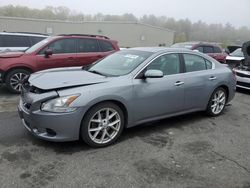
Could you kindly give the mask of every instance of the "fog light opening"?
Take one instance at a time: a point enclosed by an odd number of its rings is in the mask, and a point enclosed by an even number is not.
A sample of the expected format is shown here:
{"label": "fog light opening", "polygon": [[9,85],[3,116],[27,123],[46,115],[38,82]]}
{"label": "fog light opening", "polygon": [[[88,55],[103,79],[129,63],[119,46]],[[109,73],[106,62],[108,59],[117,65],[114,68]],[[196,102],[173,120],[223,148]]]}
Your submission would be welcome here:
{"label": "fog light opening", "polygon": [[52,137],[56,136],[56,132],[54,130],[47,128],[46,127],[46,131],[48,135]]}

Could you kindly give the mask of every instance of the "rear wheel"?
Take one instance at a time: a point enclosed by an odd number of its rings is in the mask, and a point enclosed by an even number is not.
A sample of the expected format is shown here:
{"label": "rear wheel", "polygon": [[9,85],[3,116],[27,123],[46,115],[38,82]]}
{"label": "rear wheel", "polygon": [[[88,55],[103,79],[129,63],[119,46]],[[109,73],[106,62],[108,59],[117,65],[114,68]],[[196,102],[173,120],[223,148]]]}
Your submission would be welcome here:
{"label": "rear wheel", "polygon": [[124,115],[120,107],[110,102],[106,102],[95,106],[89,111],[87,113],[83,120],[81,130],[81,136],[84,141],[89,145],[93,147],[104,147],[110,145],[115,142],[120,135],[124,127]]}
{"label": "rear wheel", "polygon": [[27,76],[31,73],[30,72],[24,69],[17,69],[10,71],[7,75],[5,81],[7,87],[10,92],[15,93],[20,93],[21,91],[22,85],[25,78]]}
{"label": "rear wheel", "polygon": [[224,88],[220,87],[219,86],[213,93],[209,101],[206,112],[207,112],[207,114],[212,116],[216,116],[220,115],[223,111],[225,107],[227,99],[227,93]]}

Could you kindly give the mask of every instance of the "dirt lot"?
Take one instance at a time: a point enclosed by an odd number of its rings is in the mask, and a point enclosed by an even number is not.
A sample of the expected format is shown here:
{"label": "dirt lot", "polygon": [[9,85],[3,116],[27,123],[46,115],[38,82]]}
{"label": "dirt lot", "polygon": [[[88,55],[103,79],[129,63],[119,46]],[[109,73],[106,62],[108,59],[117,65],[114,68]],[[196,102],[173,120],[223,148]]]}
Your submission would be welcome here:
{"label": "dirt lot", "polygon": [[27,132],[22,125],[15,110],[18,96],[9,94],[4,89],[0,89],[0,187],[56,187],[60,188],[69,187],[138,187],[183,187],[196,188],[200,187],[217,188],[250,188],[250,93],[241,91],[237,93],[235,98],[227,108],[222,116],[215,118],[206,117],[201,112],[169,119],[126,130],[117,144],[103,149],[91,149],[80,141],[65,143],[52,143],[36,139]]}

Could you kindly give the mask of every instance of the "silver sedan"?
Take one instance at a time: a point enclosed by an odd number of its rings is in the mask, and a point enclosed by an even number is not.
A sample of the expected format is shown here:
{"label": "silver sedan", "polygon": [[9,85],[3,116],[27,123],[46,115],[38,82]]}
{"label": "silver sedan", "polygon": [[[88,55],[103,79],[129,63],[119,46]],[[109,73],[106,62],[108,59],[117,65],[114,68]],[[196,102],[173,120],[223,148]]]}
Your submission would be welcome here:
{"label": "silver sedan", "polygon": [[129,128],[147,122],[197,111],[205,111],[211,116],[217,116],[221,114],[226,104],[232,100],[235,94],[236,83],[235,76],[231,70],[213,59],[201,53],[188,50],[158,47],[151,48],[136,48],[120,51],[109,56],[92,65],[84,67],[75,67],[54,69],[38,72],[31,75],[23,85],[21,97],[18,109],[20,117],[25,127],[34,135],[42,139],[53,141],[69,141],[81,138],[89,145],[95,147],[101,147],[109,145],[116,141],[121,134],[124,128]]}

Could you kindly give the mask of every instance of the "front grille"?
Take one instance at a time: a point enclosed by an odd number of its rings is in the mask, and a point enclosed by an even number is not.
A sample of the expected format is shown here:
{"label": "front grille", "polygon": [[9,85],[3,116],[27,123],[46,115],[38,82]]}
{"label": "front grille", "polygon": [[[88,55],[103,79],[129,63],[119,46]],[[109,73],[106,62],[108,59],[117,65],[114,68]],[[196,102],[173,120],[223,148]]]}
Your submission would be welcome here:
{"label": "front grille", "polygon": [[237,81],[237,85],[250,88],[250,83],[242,82]]}
{"label": "front grille", "polygon": [[245,74],[238,72],[236,72],[236,74],[237,76],[242,77],[250,78],[250,75]]}

